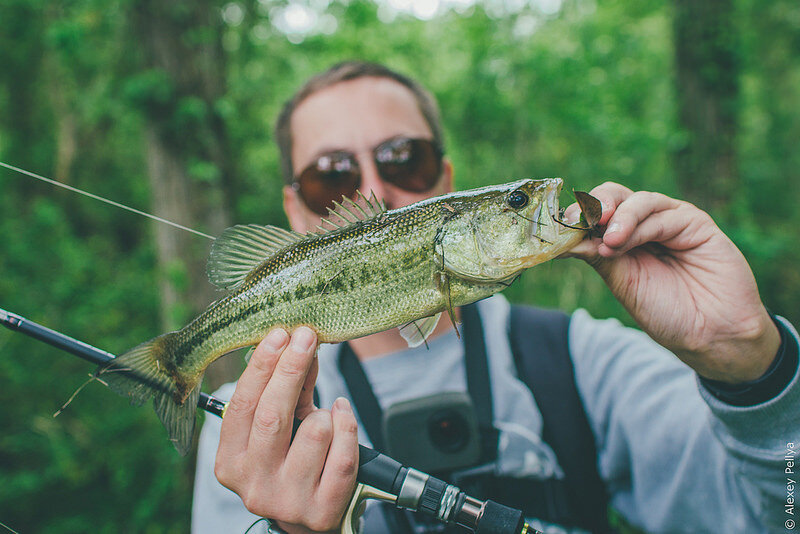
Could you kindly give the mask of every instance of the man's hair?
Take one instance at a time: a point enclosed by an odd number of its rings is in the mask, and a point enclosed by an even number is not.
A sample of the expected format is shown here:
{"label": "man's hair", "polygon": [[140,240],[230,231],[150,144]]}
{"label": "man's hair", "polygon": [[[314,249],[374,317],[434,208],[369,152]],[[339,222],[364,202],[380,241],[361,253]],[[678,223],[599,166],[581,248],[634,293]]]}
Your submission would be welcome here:
{"label": "man's hair", "polygon": [[381,64],[361,61],[347,61],[336,64],[327,70],[312,77],[284,104],[276,124],[275,133],[280,153],[281,167],[284,180],[288,185],[294,182],[293,164],[291,155],[292,149],[291,118],[294,111],[306,98],[321,90],[341,82],[366,77],[386,78],[395,81],[409,89],[413,95],[421,113],[431,130],[433,139],[440,148],[444,149],[443,136],[438,107],[432,95],[417,82]]}

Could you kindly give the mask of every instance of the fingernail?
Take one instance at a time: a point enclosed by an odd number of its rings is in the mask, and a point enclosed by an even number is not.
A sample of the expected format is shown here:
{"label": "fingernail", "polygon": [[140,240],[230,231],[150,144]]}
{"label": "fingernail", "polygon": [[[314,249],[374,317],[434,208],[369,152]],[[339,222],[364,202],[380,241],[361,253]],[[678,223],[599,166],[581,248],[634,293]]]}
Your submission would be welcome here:
{"label": "fingernail", "polygon": [[349,400],[344,397],[339,397],[334,401],[333,407],[338,411],[347,413],[348,412],[353,412]]}
{"label": "fingernail", "polygon": [[612,224],[608,226],[604,233],[606,235],[617,232],[620,230],[620,225],[617,223],[612,223]]}
{"label": "fingernail", "polygon": [[288,334],[283,328],[277,328],[270,331],[266,337],[265,340],[266,345],[273,351],[277,351],[284,347],[286,343],[288,338]]}
{"label": "fingernail", "polygon": [[300,327],[295,330],[292,336],[291,346],[296,351],[306,351],[310,349],[314,341],[314,333],[309,327]]}

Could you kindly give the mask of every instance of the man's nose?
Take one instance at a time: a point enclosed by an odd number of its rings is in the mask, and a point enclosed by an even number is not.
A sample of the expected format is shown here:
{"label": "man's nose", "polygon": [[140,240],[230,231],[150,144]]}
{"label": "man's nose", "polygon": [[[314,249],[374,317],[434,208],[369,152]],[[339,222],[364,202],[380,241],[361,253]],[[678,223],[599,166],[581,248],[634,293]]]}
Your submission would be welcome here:
{"label": "man's nose", "polygon": [[394,200],[391,196],[391,192],[385,185],[372,158],[362,158],[359,162],[362,174],[360,189],[363,194],[368,198],[373,192],[378,200],[383,200],[388,210],[394,208]]}

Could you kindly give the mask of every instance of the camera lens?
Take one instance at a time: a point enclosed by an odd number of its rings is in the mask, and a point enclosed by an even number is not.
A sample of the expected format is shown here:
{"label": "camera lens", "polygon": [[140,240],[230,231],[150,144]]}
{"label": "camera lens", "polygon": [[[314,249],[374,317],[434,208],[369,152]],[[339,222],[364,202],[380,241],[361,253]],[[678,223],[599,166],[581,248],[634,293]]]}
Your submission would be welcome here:
{"label": "camera lens", "polygon": [[468,424],[463,415],[452,409],[444,409],[434,413],[429,417],[428,424],[428,431],[432,444],[441,451],[447,453],[454,453],[460,451],[468,444],[469,438],[469,433]]}

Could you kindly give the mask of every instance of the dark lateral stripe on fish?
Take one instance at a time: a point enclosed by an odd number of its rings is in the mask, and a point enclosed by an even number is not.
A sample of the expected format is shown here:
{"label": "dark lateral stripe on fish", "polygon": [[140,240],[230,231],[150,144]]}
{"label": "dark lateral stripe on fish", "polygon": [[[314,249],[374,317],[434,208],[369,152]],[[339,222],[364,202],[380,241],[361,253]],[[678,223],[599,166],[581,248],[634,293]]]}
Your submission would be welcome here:
{"label": "dark lateral stripe on fish", "polygon": [[[324,293],[335,293],[354,289],[358,285],[379,284],[392,279],[397,272],[413,268],[426,259],[426,254],[432,246],[423,249],[411,250],[400,256],[396,264],[386,266],[385,271],[370,271],[365,269],[347,273],[352,276],[337,276],[329,280],[320,281],[313,285],[301,285],[296,288],[294,294],[296,302],[315,297]],[[234,316],[222,316],[206,324],[201,328],[190,333],[188,338],[182,341],[174,354],[176,366],[181,366],[196,348],[203,344],[213,333],[229,326],[237,321],[244,321],[254,314],[258,313],[275,305],[279,299],[265,296],[261,301],[257,301]]]}
{"label": "dark lateral stripe on fish", "polygon": [[236,322],[245,320],[254,314],[269,308],[275,303],[272,299],[265,299],[262,301],[256,301],[250,306],[244,309],[237,315],[223,316],[219,316],[213,320],[208,322],[201,328],[190,333],[188,338],[182,341],[173,353],[174,357],[174,362],[177,367],[182,366],[188,357],[200,346],[212,336],[214,332],[218,331],[227,327]]}

